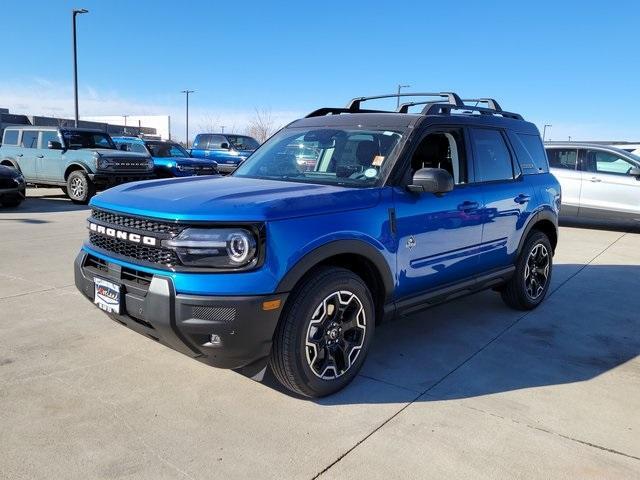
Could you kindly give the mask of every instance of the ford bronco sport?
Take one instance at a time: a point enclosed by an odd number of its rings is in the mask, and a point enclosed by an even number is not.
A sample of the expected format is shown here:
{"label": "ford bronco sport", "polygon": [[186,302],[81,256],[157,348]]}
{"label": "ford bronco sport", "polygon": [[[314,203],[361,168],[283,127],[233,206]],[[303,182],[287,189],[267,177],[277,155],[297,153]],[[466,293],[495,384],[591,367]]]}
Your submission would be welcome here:
{"label": "ford bronco sport", "polygon": [[14,168],[21,172],[29,184],[48,186],[59,186],[74,203],[87,203],[97,190],[129,181],[153,178],[153,162],[148,154],[127,153],[119,151],[108,134],[100,130],[67,128],[28,126],[10,126],[5,128],[0,153],[0,164]]}
{"label": "ford bronco sport", "polygon": [[[561,187],[550,172],[538,129],[519,115],[503,111],[494,99],[466,101],[453,93],[412,95],[436,96],[442,100],[404,104],[395,113],[360,108],[366,97],[354,99],[346,108],[322,108],[286,126],[263,145],[230,176],[158,180],[119,186],[92,199],[87,240],[75,261],[75,283],[80,291],[113,319],[169,347],[213,366],[236,369],[259,380],[268,365],[282,384],[300,395],[315,397],[333,393],[351,382],[363,363],[379,322],[466,294],[493,287],[513,309],[533,309],[541,303],[550,287]],[[318,153],[312,169],[299,166],[293,146],[302,145]],[[423,104],[422,113],[408,113],[411,106]]]}

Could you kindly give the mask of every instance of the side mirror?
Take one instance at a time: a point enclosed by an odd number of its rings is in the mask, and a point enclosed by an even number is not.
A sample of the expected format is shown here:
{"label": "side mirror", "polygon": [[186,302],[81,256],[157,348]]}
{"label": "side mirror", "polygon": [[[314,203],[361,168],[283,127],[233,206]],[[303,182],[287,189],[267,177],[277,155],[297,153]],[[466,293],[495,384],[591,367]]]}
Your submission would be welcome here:
{"label": "side mirror", "polygon": [[229,144],[225,142],[223,142],[222,144],[221,142],[220,148],[223,149],[228,150],[229,148]]}
{"label": "side mirror", "polygon": [[118,147],[119,150],[124,151],[128,151],[128,145],[126,144],[119,144]]}
{"label": "side mirror", "polygon": [[425,193],[443,194],[452,191],[454,187],[454,183],[453,178],[449,172],[443,169],[437,168],[422,168],[415,172],[411,184],[406,187],[410,191],[418,193]]}
{"label": "side mirror", "polygon": [[62,150],[62,145],[59,141],[49,140],[47,146],[48,149],[57,150]]}
{"label": "side mirror", "polygon": [[629,175],[637,177],[640,177],[640,167],[632,167],[628,172]]}

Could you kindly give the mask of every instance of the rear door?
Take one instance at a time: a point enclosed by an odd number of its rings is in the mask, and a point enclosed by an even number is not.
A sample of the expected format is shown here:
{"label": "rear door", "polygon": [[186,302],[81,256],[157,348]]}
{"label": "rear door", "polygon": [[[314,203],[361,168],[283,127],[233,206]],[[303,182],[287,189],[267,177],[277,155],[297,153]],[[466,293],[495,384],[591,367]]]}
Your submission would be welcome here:
{"label": "rear door", "polygon": [[18,163],[23,174],[27,180],[39,180],[37,168],[36,156],[38,153],[38,147],[39,131],[35,130],[27,130],[23,130],[20,138],[19,149],[17,156]]}
{"label": "rear door", "polygon": [[562,195],[561,215],[577,216],[580,206],[583,174],[578,167],[578,149],[574,148],[547,148],[547,154],[551,172],[557,179],[561,185]]}
{"label": "rear door", "polygon": [[39,179],[47,181],[64,181],[63,162],[63,155],[61,150],[48,149],[48,141],[56,141],[62,143],[57,131],[40,131],[39,147],[36,153],[36,167]]}
{"label": "rear door", "polygon": [[479,267],[481,272],[488,272],[513,265],[515,256],[526,221],[536,203],[535,195],[536,187],[531,180],[532,175],[523,175],[507,140],[506,134],[503,130],[494,128],[471,128],[471,139],[476,179],[482,187],[484,208],[482,222],[483,226],[481,252],[479,256]]}
{"label": "rear door", "polygon": [[587,149],[584,152],[584,167],[579,216],[584,217],[626,220],[640,220],[640,178],[628,174],[631,168],[640,167],[636,162],[617,153],[605,150]]}

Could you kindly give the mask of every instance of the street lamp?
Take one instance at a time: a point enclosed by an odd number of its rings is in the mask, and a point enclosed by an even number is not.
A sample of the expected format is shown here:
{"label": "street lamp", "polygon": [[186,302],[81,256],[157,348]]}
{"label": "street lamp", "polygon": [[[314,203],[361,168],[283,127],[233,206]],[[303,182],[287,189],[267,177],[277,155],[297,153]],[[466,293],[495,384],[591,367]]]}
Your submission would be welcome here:
{"label": "street lamp", "polygon": [[225,126],[223,124],[221,127],[221,133],[224,133],[224,130]]}
{"label": "street lamp", "polygon": [[180,91],[186,95],[186,147],[189,148],[189,94],[196,92],[193,90],[186,90]]}
{"label": "street lamp", "polygon": [[397,90],[398,95],[397,98],[397,104],[396,109],[398,109],[400,105],[400,97],[401,89],[404,88],[408,88],[412,86],[410,85],[400,85],[399,83]]}
{"label": "street lamp", "polygon": [[546,133],[547,127],[551,128],[553,126],[550,124],[545,124],[543,127],[543,137],[542,139],[544,143],[546,137]]}
{"label": "street lamp", "polygon": [[74,84],[74,91],[75,121],[75,127],[78,127],[79,120],[78,103],[78,97],[77,74],[77,52],[76,29],[76,16],[80,14],[88,13],[88,9],[72,9],[72,20],[73,54]]}

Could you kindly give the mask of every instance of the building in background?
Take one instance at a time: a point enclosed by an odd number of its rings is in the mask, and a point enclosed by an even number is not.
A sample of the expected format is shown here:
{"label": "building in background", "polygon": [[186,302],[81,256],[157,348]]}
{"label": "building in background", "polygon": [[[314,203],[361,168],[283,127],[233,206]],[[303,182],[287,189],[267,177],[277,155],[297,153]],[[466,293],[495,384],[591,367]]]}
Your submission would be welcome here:
{"label": "building in background", "polygon": [[[74,119],[40,116],[33,116],[21,114],[10,113],[8,109],[4,108],[0,108],[0,142],[5,127],[12,125],[43,126],[74,127]],[[96,129],[104,131],[112,135],[130,134],[135,135],[143,134],[149,136],[158,136],[160,135],[153,126],[129,126],[114,124],[103,121],[93,121],[86,119],[79,120],[79,127]]]}
{"label": "building in background", "polygon": [[126,127],[147,128],[151,128],[155,129],[157,135],[165,140],[171,140],[170,125],[170,115],[120,115],[106,116],[102,116],[82,116],[83,120],[108,123]]}

